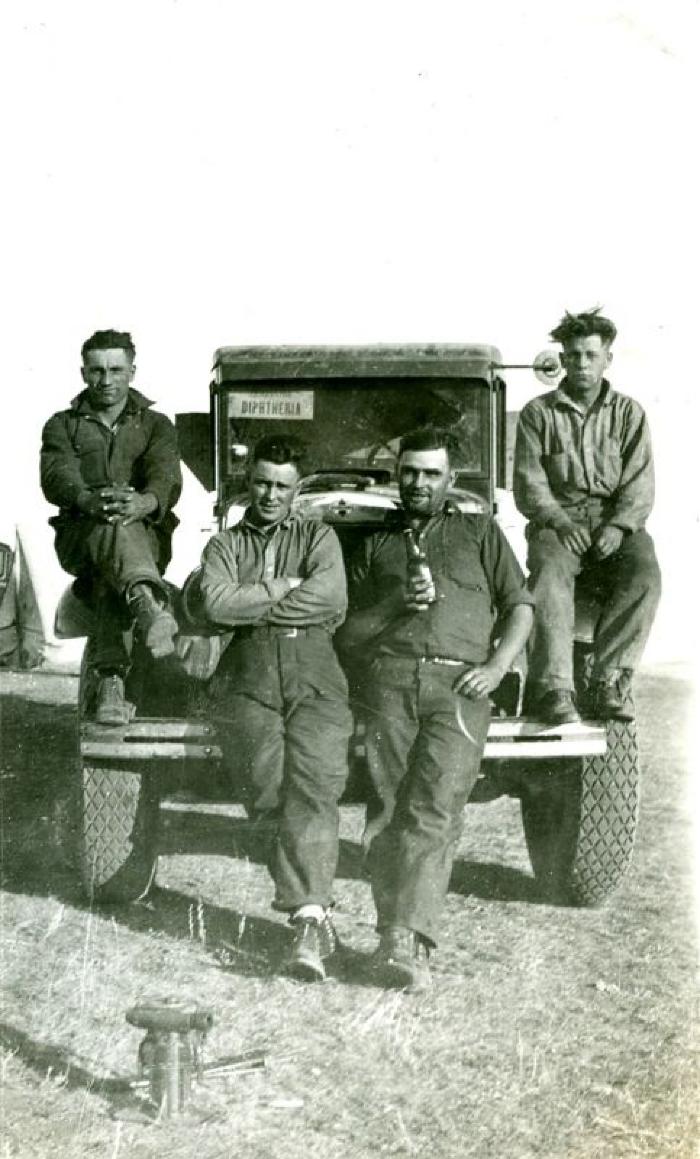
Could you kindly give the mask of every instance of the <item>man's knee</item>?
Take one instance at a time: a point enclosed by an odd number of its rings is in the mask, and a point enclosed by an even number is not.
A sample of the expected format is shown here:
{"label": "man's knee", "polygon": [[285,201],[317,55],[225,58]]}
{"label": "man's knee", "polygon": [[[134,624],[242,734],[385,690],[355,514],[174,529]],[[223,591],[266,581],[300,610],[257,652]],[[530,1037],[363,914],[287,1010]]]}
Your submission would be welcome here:
{"label": "man's knee", "polygon": [[620,556],[621,572],[625,583],[630,585],[637,591],[646,593],[649,598],[658,600],[661,593],[661,574],[652,539],[646,532],[640,532],[629,537],[623,546]]}
{"label": "man's knee", "polygon": [[532,583],[546,586],[550,584],[557,585],[571,586],[580,570],[580,558],[563,546],[556,533],[550,529],[544,529],[530,534],[527,563]]}

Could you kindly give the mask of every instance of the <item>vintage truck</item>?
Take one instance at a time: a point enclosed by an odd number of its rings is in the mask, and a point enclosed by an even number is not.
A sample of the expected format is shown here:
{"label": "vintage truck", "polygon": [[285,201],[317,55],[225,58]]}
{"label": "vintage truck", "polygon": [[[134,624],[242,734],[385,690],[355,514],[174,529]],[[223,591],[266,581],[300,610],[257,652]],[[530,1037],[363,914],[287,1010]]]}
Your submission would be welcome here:
{"label": "vintage truck", "polygon": [[[406,431],[429,422],[452,428],[461,454],[452,498],[465,512],[492,512],[512,538],[521,532],[506,484],[507,425],[505,369],[498,349],[485,345],[390,345],[354,347],[223,347],[215,352],[209,414],[178,416],[183,455],[214,494],[211,532],[233,525],[243,512],[248,449],[265,433],[301,434],[311,451],[315,469],[303,481],[295,505],[307,515],[332,524],[348,556],[366,534],[380,526],[399,501],[394,472],[398,439]],[[580,592],[576,652],[577,691],[584,722],[549,728],[522,713],[527,697],[524,663],[507,676],[496,695],[482,770],[471,800],[484,803],[504,793],[520,799],[525,842],[543,899],[586,906],[601,902],[613,891],[630,865],[638,811],[639,763],[635,724],[611,722],[605,726],[585,719],[588,656],[595,626],[596,592]],[[96,902],[127,902],[146,894],[158,864],[160,803],[176,790],[201,791],[208,799],[221,793],[220,754],[213,722],[208,718],[208,680],[186,675],[179,659],[151,662],[136,639],[127,693],[138,712],[126,727],[100,727],[89,719],[93,684],[88,637],[81,678],[76,800],[80,873],[87,895]],[[201,635],[191,621],[187,586],[177,597],[182,625],[181,651],[200,656],[200,677],[206,674],[220,640]],[[68,592],[58,609],[56,629],[60,636],[89,634],[89,619]],[[359,713],[350,750],[349,801],[363,798],[363,722]],[[540,376],[556,378],[557,366],[544,360]]]}

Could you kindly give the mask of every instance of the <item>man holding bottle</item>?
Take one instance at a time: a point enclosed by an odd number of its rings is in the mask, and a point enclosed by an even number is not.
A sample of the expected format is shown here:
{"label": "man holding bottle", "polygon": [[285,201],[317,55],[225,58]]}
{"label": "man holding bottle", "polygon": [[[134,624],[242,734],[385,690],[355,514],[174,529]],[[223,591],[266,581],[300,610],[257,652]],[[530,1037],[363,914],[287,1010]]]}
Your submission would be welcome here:
{"label": "man holding bottle", "polygon": [[[365,748],[377,803],[369,810],[365,838],[380,941],[373,960],[374,975],[384,984],[421,990],[429,983],[428,955],[437,942],[442,908],[462,823],[462,813],[477,778],[488,730],[490,696],[525,643],[531,627],[533,599],[505,537],[489,515],[465,514],[446,499],[452,481],[450,433],[436,428],[423,428],[404,436],[399,447],[398,480],[402,506],[394,521],[367,539],[349,569],[350,612],[338,642],[350,659],[354,651],[370,661],[363,688],[367,727]],[[499,623],[497,644],[492,638],[496,617]]]}

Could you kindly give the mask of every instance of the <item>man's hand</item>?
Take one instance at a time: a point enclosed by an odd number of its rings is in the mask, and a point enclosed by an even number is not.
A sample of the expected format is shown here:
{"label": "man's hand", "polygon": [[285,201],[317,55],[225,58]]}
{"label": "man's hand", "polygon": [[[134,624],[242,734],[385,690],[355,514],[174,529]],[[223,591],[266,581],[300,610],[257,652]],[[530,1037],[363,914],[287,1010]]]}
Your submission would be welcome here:
{"label": "man's hand", "polygon": [[497,688],[504,676],[504,672],[501,666],[490,661],[482,665],[474,666],[460,676],[453,686],[454,691],[466,696],[470,699],[482,699],[487,697],[493,690]]}
{"label": "man's hand", "polygon": [[90,516],[111,523],[120,523],[126,526],[142,519],[157,509],[158,503],[156,497],[148,492],[141,494],[128,485],[113,485],[88,494],[79,501],[80,510]]}
{"label": "man's hand", "polygon": [[110,520],[112,522],[118,522],[125,526],[141,520],[155,511],[159,505],[155,496],[149,492],[141,493],[131,490],[129,494],[122,495],[114,501],[114,505],[117,509]]}
{"label": "man's hand", "polygon": [[86,492],[78,498],[77,505],[80,511],[84,514],[95,519],[106,519],[105,508],[106,503],[111,499],[112,489],[105,488],[98,491]]}
{"label": "man's hand", "polygon": [[591,535],[587,528],[578,526],[572,523],[557,530],[557,536],[564,547],[572,553],[578,555],[583,555],[591,546]]}
{"label": "man's hand", "polygon": [[286,576],[290,591],[297,589],[301,584],[303,582],[301,577],[287,577]]}
{"label": "man's hand", "polygon": [[431,603],[435,601],[436,595],[434,582],[425,578],[415,576],[410,577],[404,591],[404,598],[406,609],[413,611],[425,611]]}
{"label": "man's hand", "polygon": [[593,539],[593,552],[597,559],[604,559],[617,552],[621,545],[623,538],[623,531],[616,526],[610,525],[602,525],[595,533]]}

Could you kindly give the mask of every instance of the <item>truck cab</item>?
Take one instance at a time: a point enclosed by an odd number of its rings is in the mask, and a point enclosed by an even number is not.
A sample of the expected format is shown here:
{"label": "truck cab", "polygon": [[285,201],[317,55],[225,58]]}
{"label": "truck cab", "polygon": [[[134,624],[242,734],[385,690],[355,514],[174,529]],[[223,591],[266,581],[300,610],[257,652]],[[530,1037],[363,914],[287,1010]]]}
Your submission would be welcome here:
{"label": "truck cab", "polygon": [[[214,353],[209,412],[180,421],[184,459],[213,492],[213,531],[231,527],[241,518],[247,501],[246,473],[251,449],[263,435],[296,436],[307,446],[309,466],[295,501],[297,511],[333,526],[348,559],[364,536],[382,527],[400,502],[395,472],[399,440],[408,431],[427,424],[450,428],[456,441],[455,482],[449,497],[464,512],[491,514],[499,521],[523,563],[522,527],[506,487],[507,421],[504,364],[495,345],[431,345],[221,347]],[[553,728],[523,715],[526,668],[523,658],[493,696],[492,719],[480,778],[471,800],[484,802],[505,793],[520,798],[526,839],[535,874],[545,891],[586,905],[599,901],[613,889],[629,864],[636,823],[638,760],[633,726],[587,722]],[[81,842],[83,880],[92,898],[141,895],[151,881],[157,857],[157,803],[173,781],[173,762],[184,763],[201,781],[220,757],[214,727],[207,717],[207,680],[214,664],[201,663],[194,678],[173,668],[156,673],[136,647],[129,695],[139,708],[134,722],[120,729],[97,727],[86,716],[81,726],[81,761],[85,807]],[[184,656],[198,648],[215,662],[219,640],[198,621],[196,558],[180,599]],[[115,808],[114,784],[122,790],[131,777],[130,809],[149,815],[148,825],[130,826],[140,839],[126,838],[117,852],[110,836],[117,828],[104,814]],[[352,785],[361,784],[363,722],[359,712],[349,755]],[[585,645],[578,664],[582,682],[586,679]],[[123,835],[130,825],[128,808],[118,827]],[[89,688],[89,648],[83,685]]]}

